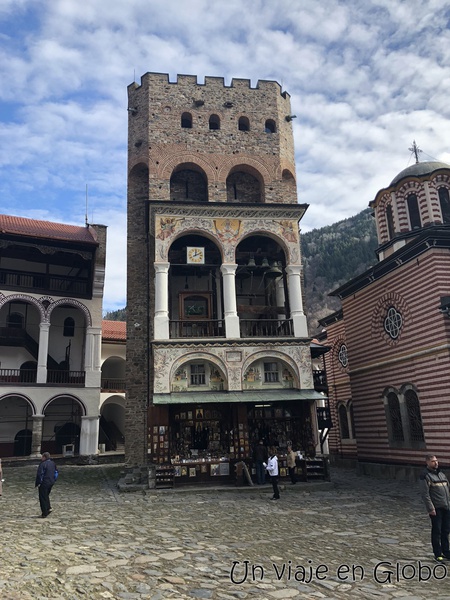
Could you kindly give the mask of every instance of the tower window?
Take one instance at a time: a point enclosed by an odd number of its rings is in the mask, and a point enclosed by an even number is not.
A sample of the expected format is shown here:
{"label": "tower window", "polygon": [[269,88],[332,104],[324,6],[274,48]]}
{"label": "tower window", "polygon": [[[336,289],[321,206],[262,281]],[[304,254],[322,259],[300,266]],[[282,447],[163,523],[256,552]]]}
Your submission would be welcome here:
{"label": "tower window", "polygon": [[418,202],[416,194],[413,193],[408,195],[407,199],[407,203],[410,221],[411,229],[421,228],[421,222],[419,209]]}
{"label": "tower window", "polygon": [[265,133],[275,133],[276,131],[276,127],[275,123],[272,119],[268,119],[265,123]]}
{"label": "tower window", "polygon": [[250,130],[250,126],[249,119],[246,117],[240,117],[239,120],[238,125],[238,129],[241,131],[248,131]]}
{"label": "tower window", "polygon": [[220,128],[220,118],[216,115],[211,115],[209,119],[209,129],[212,130],[219,130]]}
{"label": "tower window", "polygon": [[181,127],[184,128],[192,128],[192,115],[189,113],[186,112],[182,114],[181,119]]}
{"label": "tower window", "polygon": [[441,187],[438,191],[441,210],[443,223],[448,224],[450,223],[450,201],[449,192],[447,188]]}

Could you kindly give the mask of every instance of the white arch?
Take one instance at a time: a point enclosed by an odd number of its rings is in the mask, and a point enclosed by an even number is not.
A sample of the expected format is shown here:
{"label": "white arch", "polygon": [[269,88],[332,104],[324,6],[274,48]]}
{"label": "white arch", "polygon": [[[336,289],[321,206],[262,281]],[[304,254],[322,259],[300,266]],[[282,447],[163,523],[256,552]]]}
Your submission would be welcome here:
{"label": "white arch", "polygon": [[46,409],[50,406],[50,404],[56,400],[61,399],[70,399],[76,401],[81,407],[83,412],[82,416],[87,416],[87,410],[86,406],[82,400],[76,396],[72,394],[68,393],[59,393],[54,396],[45,402],[42,409],[42,413],[45,414]]}
{"label": "white arch", "polygon": [[228,386],[229,376],[227,366],[221,359],[214,355],[203,352],[199,352],[195,352],[191,354],[181,356],[173,362],[169,375],[169,383],[171,384],[175,375],[176,371],[184,365],[189,363],[195,360],[204,360],[215,365],[215,366],[219,368],[226,380]]}
{"label": "white arch", "polygon": [[30,406],[32,410],[32,414],[35,415],[37,414],[37,409],[35,404],[32,399],[25,395],[26,394],[18,393],[14,393],[8,392],[0,397],[0,401],[1,403],[4,399],[11,398],[18,398],[23,400],[27,402]]}
{"label": "white arch", "polygon": [[51,313],[57,308],[62,305],[70,305],[81,310],[85,316],[86,322],[86,326],[92,326],[92,318],[89,310],[84,304],[79,301],[72,298],[68,298],[64,299],[60,299],[50,304],[47,310],[48,319],[50,322]]}
{"label": "white arch", "polygon": [[252,364],[259,360],[265,360],[276,359],[281,361],[287,366],[292,369],[293,374],[295,378],[296,387],[300,387],[299,383],[300,381],[300,375],[297,364],[292,358],[281,352],[274,350],[266,350],[264,351],[259,351],[252,354],[246,358],[242,366],[241,381],[243,381],[244,374],[246,373],[247,369],[251,367]]}
{"label": "white arch", "polygon": [[0,297],[0,311],[7,303],[18,300],[23,302],[24,301],[29,303],[36,307],[40,314],[41,322],[46,322],[50,318],[47,316],[45,308],[40,301],[33,297],[25,294],[12,294],[12,295]]}

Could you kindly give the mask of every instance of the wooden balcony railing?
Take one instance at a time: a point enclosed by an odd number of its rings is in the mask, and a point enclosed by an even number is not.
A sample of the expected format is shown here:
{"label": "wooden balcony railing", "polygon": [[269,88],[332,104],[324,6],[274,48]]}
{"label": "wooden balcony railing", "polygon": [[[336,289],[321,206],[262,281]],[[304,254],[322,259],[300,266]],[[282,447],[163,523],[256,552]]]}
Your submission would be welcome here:
{"label": "wooden balcony railing", "polygon": [[170,323],[170,338],[196,338],[219,337],[225,337],[225,329],[223,320],[172,320]]}
{"label": "wooden balcony railing", "polygon": [[85,384],[85,371],[73,371],[51,370],[47,370],[47,384],[63,385],[76,386],[80,386]]}
{"label": "wooden balcony railing", "polygon": [[36,376],[37,374],[35,369],[25,370],[27,369],[0,369],[0,384],[12,384],[10,383],[18,384],[16,383],[25,384],[36,383]]}
{"label": "wooden balcony railing", "polygon": [[5,269],[0,269],[0,286],[10,289],[21,289],[25,288],[35,291],[50,291],[62,295],[69,295],[85,297],[88,295],[89,291],[88,281],[86,279],[29,272],[25,272]]}
{"label": "wooden balcony railing", "polygon": [[126,386],[124,378],[101,378],[101,387],[102,391],[115,392],[125,392]]}
{"label": "wooden balcony railing", "polygon": [[262,337],[293,337],[293,324],[292,320],[267,319],[263,320],[258,319],[254,320],[246,319],[240,319],[240,332],[241,338]]}

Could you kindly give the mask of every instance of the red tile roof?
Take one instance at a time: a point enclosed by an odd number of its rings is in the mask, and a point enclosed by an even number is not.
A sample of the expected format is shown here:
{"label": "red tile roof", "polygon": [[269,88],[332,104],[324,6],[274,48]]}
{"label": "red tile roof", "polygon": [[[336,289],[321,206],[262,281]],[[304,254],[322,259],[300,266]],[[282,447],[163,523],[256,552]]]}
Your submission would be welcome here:
{"label": "red tile roof", "polygon": [[0,233],[59,240],[81,242],[91,244],[97,244],[97,241],[94,229],[84,226],[83,227],[19,217],[6,215],[0,215]]}
{"label": "red tile roof", "polygon": [[126,322],[120,321],[116,321],[102,320],[102,341],[126,341]]}

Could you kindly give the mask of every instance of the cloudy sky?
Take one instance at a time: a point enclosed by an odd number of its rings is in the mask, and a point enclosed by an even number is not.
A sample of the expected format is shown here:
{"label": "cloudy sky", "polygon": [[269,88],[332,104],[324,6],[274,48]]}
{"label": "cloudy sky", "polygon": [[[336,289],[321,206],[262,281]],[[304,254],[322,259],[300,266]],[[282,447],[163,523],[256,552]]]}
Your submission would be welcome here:
{"label": "cloudy sky", "polygon": [[127,86],[148,71],[168,73],[172,82],[178,73],[197,75],[200,84],[205,75],[224,77],[227,85],[233,77],[250,79],[253,87],[259,79],[277,80],[291,96],[295,139],[299,201],[311,205],[301,223],[303,232],[360,213],[381,187],[386,187],[395,175],[414,161],[409,150],[414,139],[422,150],[421,160],[450,160],[450,7],[439,0],[113,0],[0,0],[0,211],[9,214],[83,225],[86,211],[86,184],[88,188],[88,221],[108,225],[107,276],[104,307],[107,311],[125,306]]}

